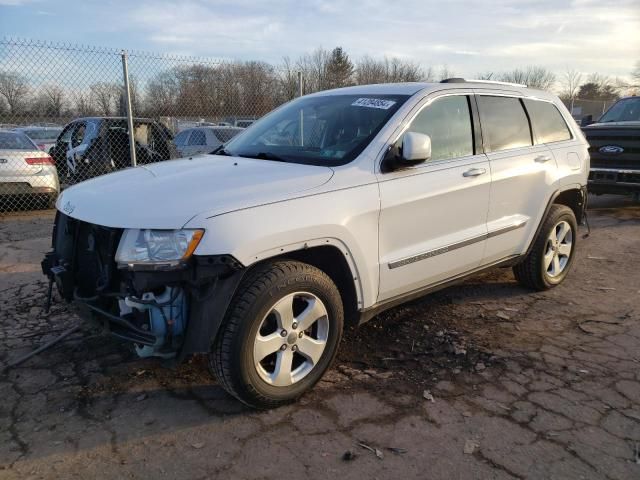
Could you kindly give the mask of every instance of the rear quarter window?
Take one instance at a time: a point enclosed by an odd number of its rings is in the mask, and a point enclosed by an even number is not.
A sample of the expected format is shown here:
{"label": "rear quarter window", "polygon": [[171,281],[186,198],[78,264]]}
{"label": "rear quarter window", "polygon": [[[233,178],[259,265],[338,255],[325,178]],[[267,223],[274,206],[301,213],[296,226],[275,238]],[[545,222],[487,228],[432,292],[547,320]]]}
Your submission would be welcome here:
{"label": "rear quarter window", "polygon": [[481,120],[482,132],[486,151],[494,152],[522,147],[532,146],[532,139],[530,125],[522,104],[518,98],[510,97],[479,95],[477,97]]}
{"label": "rear quarter window", "polygon": [[552,143],[571,139],[572,135],[564,119],[561,114],[553,103],[541,101],[525,99],[524,103],[530,118],[536,139],[536,143]]}

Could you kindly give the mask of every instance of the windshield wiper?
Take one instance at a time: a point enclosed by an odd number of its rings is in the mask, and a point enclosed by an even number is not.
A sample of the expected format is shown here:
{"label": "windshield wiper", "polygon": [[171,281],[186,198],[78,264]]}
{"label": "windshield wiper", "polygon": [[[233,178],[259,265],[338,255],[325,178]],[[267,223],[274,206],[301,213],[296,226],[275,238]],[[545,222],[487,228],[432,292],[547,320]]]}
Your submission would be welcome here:
{"label": "windshield wiper", "polygon": [[288,160],[269,152],[259,152],[259,153],[252,155],[239,155],[245,158],[251,158],[268,160],[282,162],[288,162]]}
{"label": "windshield wiper", "polygon": [[224,145],[221,145],[217,147],[209,154],[213,154],[223,156],[232,156],[231,154],[224,149]]}

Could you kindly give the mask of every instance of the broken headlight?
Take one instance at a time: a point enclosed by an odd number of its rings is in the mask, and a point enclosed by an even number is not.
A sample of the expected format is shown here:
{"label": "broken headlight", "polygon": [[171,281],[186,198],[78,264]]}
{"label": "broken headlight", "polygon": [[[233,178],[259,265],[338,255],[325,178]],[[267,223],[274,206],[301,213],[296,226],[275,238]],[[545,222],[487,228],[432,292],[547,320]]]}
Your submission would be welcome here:
{"label": "broken headlight", "polygon": [[192,255],[204,234],[204,230],[194,229],[172,230],[126,229],[123,234],[117,250],[115,260],[119,265],[132,267],[137,265],[146,266],[175,266],[186,260]]}

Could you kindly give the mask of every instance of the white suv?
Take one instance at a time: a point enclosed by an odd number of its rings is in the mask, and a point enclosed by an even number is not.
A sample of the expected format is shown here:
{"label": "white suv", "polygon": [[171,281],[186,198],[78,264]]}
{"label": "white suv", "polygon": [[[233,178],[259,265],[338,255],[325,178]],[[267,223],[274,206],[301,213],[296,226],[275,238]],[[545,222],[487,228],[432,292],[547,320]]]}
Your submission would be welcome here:
{"label": "white suv", "polygon": [[542,291],[563,282],[571,266],[577,241],[577,225],[584,216],[589,159],[586,140],[561,102],[551,94],[514,85],[452,79],[437,84],[417,83],[359,86],[317,93],[294,100],[256,122],[214,154],[147,165],[99,177],[65,190],[58,201],[52,251],[43,262],[43,269],[65,299],[80,303],[116,335],[133,343],[140,356],[174,357],[178,361],[193,353],[208,353],[213,372],[225,389],[250,406],[271,407],[296,399],[319,380],[335,356],[345,322],[362,323],[383,310],[492,266],[512,266],[517,280],[525,286]]}

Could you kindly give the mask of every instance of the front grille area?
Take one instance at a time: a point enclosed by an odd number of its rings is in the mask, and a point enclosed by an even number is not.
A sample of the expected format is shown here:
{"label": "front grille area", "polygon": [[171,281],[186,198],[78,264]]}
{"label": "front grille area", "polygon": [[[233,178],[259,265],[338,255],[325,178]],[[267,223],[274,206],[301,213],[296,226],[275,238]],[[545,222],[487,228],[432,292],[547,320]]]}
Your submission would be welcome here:
{"label": "front grille area", "polygon": [[75,277],[79,294],[83,296],[92,296],[116,289],[118,284],[114,281],[117,270],[114,258],[121,234],[119,230],[91,224],[79,221],[75,251],[76,259]]}
{"label": "front grille area", "polygon": [[589,175],[589,181],[603,183],[613,183],[640,184],[640,172],[637,173],[633,172],[597,171],[591,171]]}
{"label": "front grille area", "polygon": [[[584,131],[590,146],[589,151],[592,168],[627,169],[640,170],[640,129],[613,127],[595,127],[591,128],[587,127]],[[625,150],[621,153],[611,154],[601,153],[599,149],[605,146],[617,146]]]}
{"label": "front grille area", "polygon": [[54,248],[59,261],[70,274],[73,283],[74,293],[80,297],[87,298],[113,291],[118,289],[117,270],[115,260],[115,254],[122,233],[121,229],[105,227],[81,221],[59,214],[56,219],[56,225],[54,229]]}

